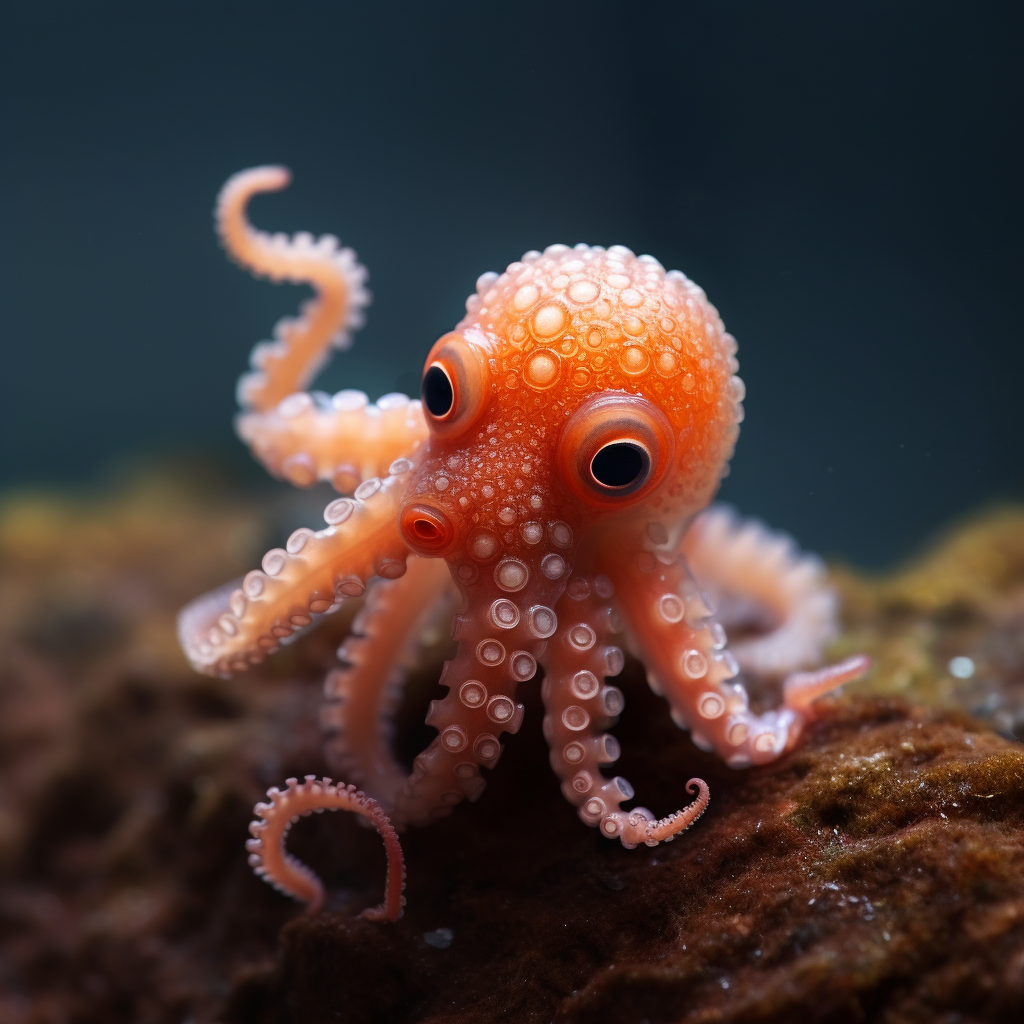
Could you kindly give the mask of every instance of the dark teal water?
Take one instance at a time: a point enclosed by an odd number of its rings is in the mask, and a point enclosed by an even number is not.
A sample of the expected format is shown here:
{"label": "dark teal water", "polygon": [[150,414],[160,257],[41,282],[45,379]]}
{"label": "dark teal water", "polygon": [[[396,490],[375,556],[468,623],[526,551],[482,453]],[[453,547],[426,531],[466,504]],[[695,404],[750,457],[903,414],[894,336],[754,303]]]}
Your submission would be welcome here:
{"label": "dark teal water", "polygon": [[3,328],[0,397],[0,484],[88,481],[125,453],[220,452],[242,472],[248,458],[230,434],[234,384],[251,348],[301,298],[301,290],[252,281],[221,258],[209,215],[217,188],[231,172],[259,162],[287,162],[296,173],[288,194],[257,200],[252,213],[268,229],[334,231],[367,263],[376,299],[356,347],[325,374],[326,389],[415,390],[425,350],[457,320],[477,275],[553,242],[622,243],[685,271],[705,288],[739,342],[748,414],[724,497],[824,552],[876,566],[907,554],[943,523],[994,499],[1024,496],[1020,387],[1024,366],[1019,307],[1021,263],[1019,10],[1008,4],[584,4],[397,5],[219,3],[215,5],[6,5],[0,17],[0,304]]}

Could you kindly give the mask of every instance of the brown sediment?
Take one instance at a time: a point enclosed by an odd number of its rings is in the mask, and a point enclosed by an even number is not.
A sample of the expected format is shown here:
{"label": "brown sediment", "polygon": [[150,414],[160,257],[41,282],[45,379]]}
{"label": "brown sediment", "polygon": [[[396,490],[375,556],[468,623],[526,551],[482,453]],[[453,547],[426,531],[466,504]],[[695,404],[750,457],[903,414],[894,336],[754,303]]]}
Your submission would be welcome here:
{"label": "brown sediment", "polygon": [[[625,851],[591,841],[557,810],[557,793],[533,792],[530,803],[494,779],[494,802],[408,838],[409,910],[399,929],[373,930],[338,913],[294,921],[283,931],[281,964],[237,989],[229,1020],[328,1020],[335,1007],[346,1021],[482,1021],[552,1019],[560,1022],[793,1020],[800,1013],[816,1020],[933,1020],[957,1010],[976,1020],[998,1020],[1024,1005],[1024,750],[954,716],[923,715],[889,699],[873,699],[835,707],[827,722],[811,732],[802,750],[777,766],[730,775],[659,728],[657,755],[635,759],[631,771],[667,800],[673,768],[680,760],[709,779],[718,798],[701,824],[667,850]],[[442,926],[453,932],[449,949],[433,950],[423,938]],[[533,814],[546,822],[547,843],[524,824]],[[246,1010],[261,1000],[267,1008],[263,1017]]]}
{"label": "brown sediment", "polygon": [[[623,767],[658,814],[682,805],[690,776],[707,779],[713,798],[704,818],[667,848],[624,850],[579,823],[550,773],[540,729],[524,729],[510,744],[482,799],[434,825],[405,833],[409,902],[402,920],[384,927],[353,916],[378,900],[384,860],[378,837],[346,816],[323,815],[298,823],[289,848],[325,878],[328,910],[312,918],[261,883],[246,865],[245,838],[252,805],[281,778],[325,772],[317,723],[322,674],[346,628],[343,618],[323,625],[240,678],[222,682],[190,673],[175,646],[174,613],[192,595],[247,568],[255,552],[293,525],[288,507],[203,499],[169,480],[156,479],[91,501],[53,497],[10,499],[0,519],[0,1019],[17,1024],[195,1023],[497,1021],[616,1022],[838,1020],[1009,1020],[1024,1008],[1024,748],[947,706],[959,702],[1005,727],[1024,678],[1024,517],[1012,511],[968,527],[907,573],[879,582],[843,577],[852,626],[832,654],[868,650],[880,668],[829,707],[795,752],[768,767],[730,772],[676,729],[632,662],[619,683],[630,699],[619,729]],[[430,733],[418,723],[435,684],[425,671],[398,727],[400,754],[419,750]],[[952,657],[970,657],[976,673],[966,680],[949,672]],[[538,686],[524,694],[527,719],[541,721]]]}

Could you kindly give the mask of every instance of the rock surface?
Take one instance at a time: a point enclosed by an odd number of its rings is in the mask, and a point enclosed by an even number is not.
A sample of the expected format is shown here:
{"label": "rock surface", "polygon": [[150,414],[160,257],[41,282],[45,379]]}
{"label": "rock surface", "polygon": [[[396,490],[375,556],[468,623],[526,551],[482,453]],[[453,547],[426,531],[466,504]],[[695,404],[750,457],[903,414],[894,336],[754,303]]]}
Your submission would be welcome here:
{"label": "rock surface", "polygon": [[[500,1021],[621,1022],[817,1020],[999,1020],[1024,1006],[1024,750],[956,717],[923,715],[899,702],[878,698],[836,705],[798,754],[767,770],[729,774],[665,728],[631,728],[624,742],[635,747],[628,772],[659,807],[669,807],[683,770],[708,778],[715,802],[700,824],[669,847],[627,851],[602,841],[565,812],[554,786],[510,778],[513,768],[532,770],[539,750],[509,759],[478,806],[408,840],[409,908],[399,925],[383,929],[352,918],[349,910],[294,920],[283,932],[281,965],[238,987],[228,1021],[496,1022]],[[451,945],[439,951],[428,940],[439,927],[451,930]]]}
{"label": "rock surface", "polygon": [[[733,773],[689,744],[632,664],[625,671],[621,766],[644,802],[661,814],[685,801],[684,780],[699,774],[712,786],[712,806],[694,828],[669,846],[625,851],[579,823],[547,768],[536,691],[527,695],[527,716],[478,803],[404,838],[409,874],[407,913],[396,925],[373,925],[352,915],[379,899],[384,860],[377,837],[344,815],[322,815],[296,825],[289,847],[324,875],[331,893],[327,911],[312,919],[250,874],[243,845],[252,804],[286,776],[325,772],[316,722],[320,680],[347,623],[331,621],[253,672],[227,683],[194,676],[183,663],[174,642],[173,613],[188,598],[245,570],[258,552],[313,515],[289,503],[255,509],[228,498],[198,501],[187,488],[156,478],[95,500],[13,497],[0,514],[0,1021],[16,1024],[318,1024],[322,1022],[670,1022],[830,1020],[895,1022],[1015,1020],[1024,1010],[1024,746],[1014,741],[1024,679],[1024,515],[1010,511],[967,527],[914,567],[879,582],[839,573],[851,621],[836,654],[867,648],[880,669],[853,693],[826,703],[824,718],[794,755],[768,768]],[[420,718],[436,687],[427,671],[404,710],[398,740],[408,756],[430,737]],[[952,709],[958,703],[1005,734]]]}

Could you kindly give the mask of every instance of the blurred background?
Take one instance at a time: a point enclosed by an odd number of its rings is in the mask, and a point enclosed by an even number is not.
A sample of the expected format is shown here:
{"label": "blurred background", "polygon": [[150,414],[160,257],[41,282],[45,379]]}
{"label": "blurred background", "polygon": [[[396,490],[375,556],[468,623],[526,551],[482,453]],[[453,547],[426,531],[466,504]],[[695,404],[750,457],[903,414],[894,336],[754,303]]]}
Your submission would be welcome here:
{"label": "blurred background", "polygon": [[334,232],[367,264],[375,300],[354,348],[326,369],[320,387],[414,392],[431,341],[455,324],[478,275],[553,242],[627,245],[684,271],[705,288],[739,342],[748,414],[723,498],[789,532],[810,548],[872,568],[908,556],[941,526],[983,505],[1024,496],[1021,316],[1021,6],[1003,3],[706,3],[408,3],[5,4],[0,14],[1,198],[0,487],[99,483],[113,466],[173,458],[212,460],[240,486],[253,486],[260,473],[231,432],[235,382],[253,345],[300,302],[304,289],[255,281],[225,260],[211,231],[216,190],[232,171],[263,162],[285,162],[296,174],[290,191],[254,201],[252,216],[266,230]]}

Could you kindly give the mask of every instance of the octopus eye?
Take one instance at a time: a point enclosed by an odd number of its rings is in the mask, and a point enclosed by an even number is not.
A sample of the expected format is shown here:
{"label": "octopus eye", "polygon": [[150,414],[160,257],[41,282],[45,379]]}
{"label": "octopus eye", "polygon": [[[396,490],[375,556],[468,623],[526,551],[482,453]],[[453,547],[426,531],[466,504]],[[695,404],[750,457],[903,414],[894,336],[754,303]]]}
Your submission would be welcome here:
{"label": "octopus eye", "polygon": [[672,430],[664,414],[644,397],[617,392],[607,392],[588,399],[569,418],[558,441],[557,463],[562,479],[575,496],[592,506],[609,509],[626,507],[644,498],[661,482],[672,463],[674,446]]}
{"label": "octopus eye", "polygon": [[636,443],[623,441],[607,444],[599,450],[592,460],[590,468],[592,476],[597,483],[609,488],[631,488],[640,483],[650,470],[650,460],[647,451]]}
{"label": "octopus eye", "polygon": [[462,334],[454,333],[441,338],[434,346],[428,357],[421,388],[423,406],[432,429],[440,433],[454,434],[460,433],[474,422],[485,409],[489,371],[479,346],[471,345]]}
{"label": "octopus eye", "polygon": [[424,376],[421,389],[423,402],[430,414],[438,418],[442,418],[450,413],[454,404],[454,390],[450,379],[447,373],[441,365],[435,364],[428,368]]}

